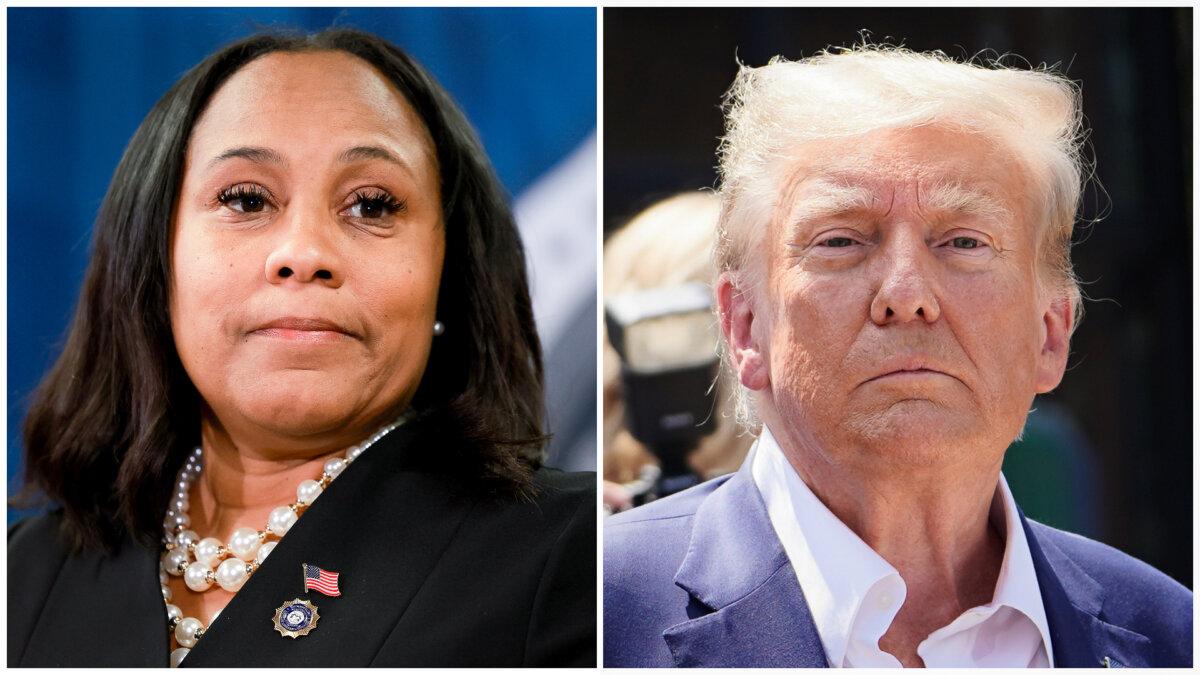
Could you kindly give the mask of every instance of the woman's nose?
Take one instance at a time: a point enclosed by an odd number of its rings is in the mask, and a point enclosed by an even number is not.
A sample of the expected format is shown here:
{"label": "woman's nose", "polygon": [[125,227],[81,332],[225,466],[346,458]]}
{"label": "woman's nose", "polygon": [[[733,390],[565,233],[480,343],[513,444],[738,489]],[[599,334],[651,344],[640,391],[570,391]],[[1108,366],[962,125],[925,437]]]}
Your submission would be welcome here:
{"label": "woman's nose", "polygon": [[265,274],[268,282],[274,284],[315,282],[331,288],[340,287],[344,279],[343,267],[334,244],[329,238],[330,228],[336,229],[336,224],[329,222],[329,217],[316,213],[296,214],[282,222],[279,233],[265,262]]}

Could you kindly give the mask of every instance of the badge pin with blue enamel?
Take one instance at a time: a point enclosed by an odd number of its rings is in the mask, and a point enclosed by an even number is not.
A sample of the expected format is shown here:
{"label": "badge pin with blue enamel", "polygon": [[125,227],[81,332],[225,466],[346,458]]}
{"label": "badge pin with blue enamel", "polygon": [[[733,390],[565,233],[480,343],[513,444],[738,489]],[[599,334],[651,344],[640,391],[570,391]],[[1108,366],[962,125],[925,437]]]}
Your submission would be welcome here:
{"label": "badge pin with blue enamel", "polygon": [[286,602],[276,610],[274,617],[274,629],[283,636],[295,639],[308,634],[315,628],[319,619],[319,613],[317,607],[309,601],[295,598]]}

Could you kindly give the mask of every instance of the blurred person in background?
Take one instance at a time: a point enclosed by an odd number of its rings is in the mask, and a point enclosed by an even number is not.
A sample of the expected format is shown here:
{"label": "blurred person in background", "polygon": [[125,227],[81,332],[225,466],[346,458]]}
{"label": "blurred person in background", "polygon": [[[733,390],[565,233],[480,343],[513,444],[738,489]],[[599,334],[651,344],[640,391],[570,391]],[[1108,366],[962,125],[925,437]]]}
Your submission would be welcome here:
{"label": "blurred person in background", "polygon": [[[709,191],[684,192],[657,201],[633,217],[606,242],[604,250],[604,296],[609,299],[620,294],[699,283],[711,292],[713,239],[720,208],[719,199]],[[608,338],[607,330],[603,353],[604,395],[604,504],[615,512],[632,506],[635,496],[625,485],[636,484],[640,490],[653,490],[656,471],[644,472],[646,467],[660,464],[654,453],[631,433],[623,389],[621,359]],[[687,466],[698,478],[707,479],[734,471],[741,464],[753,438],[740,429],[733,418],[736,381],[722,369],[719,381],[705,385],[713,388],[708,412],[716,427],[698,439],[686,458]],[[714,319],[707,315],[699,337],[694,330],[684,337],[690,342],[699,338],[715,354],[719,336]],[[657,325],[648,334],[653,341],[669,342],[682,328],[676,325]]]}

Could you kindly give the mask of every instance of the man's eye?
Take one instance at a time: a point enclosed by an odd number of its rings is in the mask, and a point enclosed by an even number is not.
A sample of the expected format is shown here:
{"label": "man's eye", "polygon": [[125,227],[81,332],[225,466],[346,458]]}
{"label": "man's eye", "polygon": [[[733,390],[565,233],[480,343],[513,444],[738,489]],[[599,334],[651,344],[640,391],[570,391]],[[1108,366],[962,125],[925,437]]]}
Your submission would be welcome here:
{"label": "man's eye", "polygon": [[259,213],[267,206],[267,196],[259,190],[248,186],[237,186],[223,192],[218,196],[218,200],[221,204],[241,213]]}
{"label": "man's eye", "polygon": [[852,246],[856,243],[853,239],[846,237],[833,237],[822,242],[818,245],[834,248],[840,248]]}
{"label": "man's eye", "polygon": [[960,249],[976,249],[985,245],[977,239],[970,237],[956,237],[949,241],[952,247]]}

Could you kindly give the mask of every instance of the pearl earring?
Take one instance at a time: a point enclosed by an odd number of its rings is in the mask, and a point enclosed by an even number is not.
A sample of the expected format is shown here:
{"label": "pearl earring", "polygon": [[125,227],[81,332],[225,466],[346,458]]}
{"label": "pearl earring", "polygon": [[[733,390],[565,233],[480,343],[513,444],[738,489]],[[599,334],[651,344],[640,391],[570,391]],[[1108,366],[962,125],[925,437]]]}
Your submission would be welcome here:
{"label": "pearl earring", "polygon": [[439,336],[443,334],[445,329],[444,324],[439,320],[435,320],[433,327],[433,336]]}

